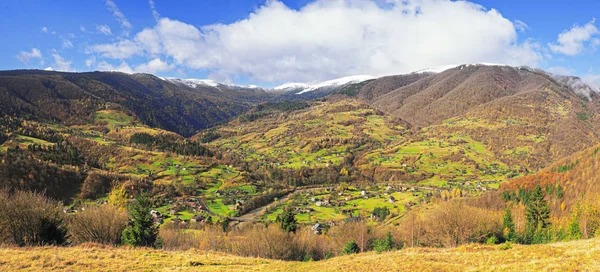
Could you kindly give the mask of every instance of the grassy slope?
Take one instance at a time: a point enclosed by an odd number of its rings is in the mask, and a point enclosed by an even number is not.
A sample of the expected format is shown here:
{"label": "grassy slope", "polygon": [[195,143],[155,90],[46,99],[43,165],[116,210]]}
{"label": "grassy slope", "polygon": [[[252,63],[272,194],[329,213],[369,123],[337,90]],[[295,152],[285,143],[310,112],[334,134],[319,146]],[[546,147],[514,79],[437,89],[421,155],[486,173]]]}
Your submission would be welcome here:
{"label": "grassy slope", "polygon": [[535,271],[545,270],[562,271],[595,270],[600,269],[600,239],[592,239],[553,244],[529,246],[515,245],[510,250],[501,250],[500,246],[468,245],[450,249],[414,248],[393,252],[378,254],[372,252],[350,256],[344,256],[318,262],[288,262],[255,258],[238,257],[215,252],[207,253],[193,250],[173,252],[147,249],[135,249],[103,247],[70,247],[4,248],[0,249],[0,269],[9,271],[22,270],[36,271],[83,270],[139,271],[172,270],[233,271],[405,271]]}

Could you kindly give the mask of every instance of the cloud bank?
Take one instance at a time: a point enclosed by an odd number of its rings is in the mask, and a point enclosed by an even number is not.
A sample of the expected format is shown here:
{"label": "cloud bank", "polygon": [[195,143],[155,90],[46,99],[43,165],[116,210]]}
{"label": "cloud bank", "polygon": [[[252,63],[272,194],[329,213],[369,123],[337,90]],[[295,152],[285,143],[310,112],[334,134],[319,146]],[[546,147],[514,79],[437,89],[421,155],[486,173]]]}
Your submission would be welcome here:
{"label": "cloud bank", "polygon": [[375,76],[404,73],[442,65],[481,62],[536,66],[544,58],[540,52],[540,45],[529,41],[519,42],[517,32],[525,28],[523,23],[513,23],[494,9],[488,10],[479,5],[464,1],[428,0],[418,0],[395,2],[379,5],[375,2],[363,0],[318,0],[298,10],[291,9],[277,0],[272,0],[259,7],[245,19],[229,24],[214,24],[199,28],[187,23],[167,18],[159,19],[155,27],[143,29],[130,39],[124,39],[114,43],[92,45],[89,51],[105,58],[124,60],[140,56],[153,60],[167,60],[175,65],[187,68],[210,71],[212,79],[224,80],[241,75],[261,82],[293,81],[308,82],[358,74],[369,74]]}

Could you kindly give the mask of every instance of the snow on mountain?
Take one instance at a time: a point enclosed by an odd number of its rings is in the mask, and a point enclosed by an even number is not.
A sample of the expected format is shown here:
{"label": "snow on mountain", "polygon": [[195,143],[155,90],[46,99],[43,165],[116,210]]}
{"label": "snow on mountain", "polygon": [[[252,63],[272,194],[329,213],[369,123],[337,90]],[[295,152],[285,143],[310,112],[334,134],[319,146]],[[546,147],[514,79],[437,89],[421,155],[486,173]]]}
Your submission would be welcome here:
{"label": "snow on mountain", "polygon": [[309,88],[310,86],[310,84],[301,83],[289,82],[291,83],[286,83],[272,88],[272,90],[285,90],[296,89],[300,89]]}
{"label": "snow on mountain", "polygon": [[480,62],[480,63],[467,64],[449,65],[440,66],[432,68],[420,70],[412,73],[440,73],[445,71],[451,69],[464,65],[468,67],[469,66],[507,66],[503,64],[489,63]]}
{"label": "snow on mountain", "polygon": [[241,85],[225,83],[218,82],[214,80],[206,79],[197,79],[193,78],[185,79],[166,77],[161,79],[177,84],[182,84],[192,88],[196,88],[200,86],[205,86],[217,88],[220,92],[219,86],[225,86],[238,89],[240,88],[245,89],[259,89],[260,87],[253,85]]}
{"label": "snow on mountain", "polygon": [[291,90],[299,91],[295,94],[302,94],[323,88],[327,88],[341,86],[346,84],[362,82],[368,80],[376,78],[368,75],[357,75],[355,76],[349,76],[317,83],[313,84],[299,83],[286,83],[276,87],[272,88],[272,90],[282,91],[283,90]]}

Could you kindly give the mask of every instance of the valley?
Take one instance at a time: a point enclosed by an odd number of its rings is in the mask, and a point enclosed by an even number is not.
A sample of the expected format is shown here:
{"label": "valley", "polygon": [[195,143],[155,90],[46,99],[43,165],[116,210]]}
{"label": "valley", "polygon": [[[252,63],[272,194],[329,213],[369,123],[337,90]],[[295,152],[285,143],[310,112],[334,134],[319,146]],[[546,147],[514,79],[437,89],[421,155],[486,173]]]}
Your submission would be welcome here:
{"label": "valley", "polygon": [[[124,210],[141,195],[149,196],[154,224],[161,229],[162,247],[174,249],[197,248],[255,257],[258,251],[243,243],[262,244],[269,239],[252,242],[249,237],[263,233],[283,237],[274,227],[291,214],[294,229],[302,230],[291,242],[314,250],[306,253],[275,251],[268,258],[295,260],[302,258],[320,260],[339,255],[348,238],[340,234],[348,231],[362,251],[376,250],[376,243],[388,233],[394,237],[396,247],[439,246],[455,247],[468,242],[499,244],[508,241],[500,224],[501,212],[510,208],[517,220],[523,220],[529,195],[537,186],[519,184],[544,174],[557,161],[598,144],[598,100],[594,92],[589,99],[543,72],[511,67],[475,65],[461,66],[439,73],[413,74],[379,78],[311,91],[267,92],[261,89],[162,79],[144,75],[100,74],[49,74],[4,72],[0,76],[2,95],[11,97],[0,122],[0,176],[3,186],[13,190],[38,191],[60,202],[66,218],[76,218],[91,207],[109,206]],[[548,193],[559,187],[571,201],[562,201],[549,196],[552,226],[545,241],[563,241],[570,215],[577,206],[576,195],[585,192],[568,190],[571,177],[561,173],[558,183],[541,184]],[[471,217],[455,224],[470,224],[464,234],[455,234],[434,222],[445,222],[444,215],[461,221],[465,208]],[[21,82],[21,76],[37,84],[29,94],[4,82]],[[155,113],[141,112],[139,106],[160,101],[166,108]],[[160,99],[128,89],[131,84],[145,84],[146,90],[160,94]],[[41,101],[48,97],[63,106],[48,110]],[[224,103],[210,107],[215,119],[195,103]],[[521,221],[514,230],[531,239]],[[590,225],[581,237],[592,238],[596,228]],[[199,242],[207,236],[223,241]],[[64,84],[71,93],[65,91],[51,84]],[[586,187],[589,192],[600,192],[596,187]],[[474,91],[482,91],[482,96],[471,96]],[[593,211],[580,213],[593,218]],[[130,99],[138,99],[139,103],[129,104]],[[181,104],[181,95],[189,97]],[[197,240],[199,244],[185,244]]]}

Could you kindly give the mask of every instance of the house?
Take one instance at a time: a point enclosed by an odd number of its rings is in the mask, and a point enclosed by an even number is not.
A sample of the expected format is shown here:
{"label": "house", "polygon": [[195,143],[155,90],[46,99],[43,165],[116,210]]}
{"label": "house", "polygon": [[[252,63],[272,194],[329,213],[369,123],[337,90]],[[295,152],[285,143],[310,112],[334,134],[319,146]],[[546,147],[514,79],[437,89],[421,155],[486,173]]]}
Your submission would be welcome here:
{"label": "house", "polygon": [[153,217],[156,218],[162,217],[162,215],[156,210],[151,210],[151,212],[150,212]]}
{"label": "house", "polygon": [[65,213],[73,213],[76,211],[70,208],[64,208],[63,211]]}
{"label": "house", "polygon": [[176,214],[176,210],[172,209],[170,211],[170,215],[175,215]]}
{"label": "house", "polygon": [[194,222],[198,223],[204,220],[204,216],[200,215],[195,215],[197,216],[192,217],[191,221]]}
{"label": "house", "polygon": [[315,234],[321,234],[322,227],[319,223],[317,223],[315,224],[311,227],[311,229]]}
{"label": "house", "polygon": [[390,203],[394,203],[396,201],[394,197],[393,196],[389,196],[388,201]]}
{"label": "house", "polygon": [[316,201],[315,205],[319,207],[321,207],[323,204],[323,202],[321,201]]}
{"label": "house", "polygon": [[365,196],[366,195],[366,191],[364,190],[362,190],[361,193],[362,196]]}

